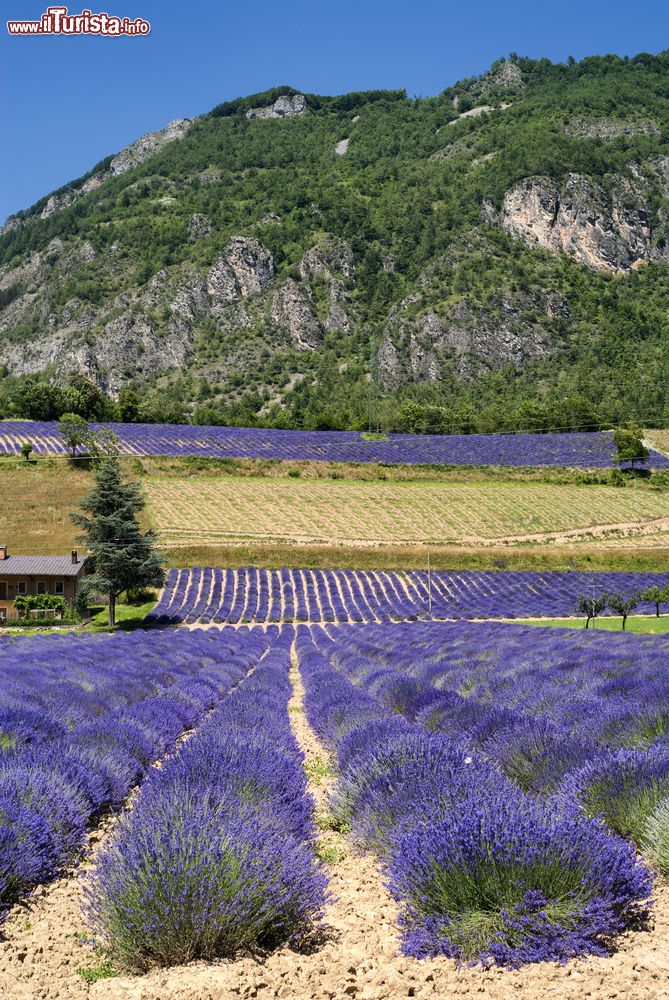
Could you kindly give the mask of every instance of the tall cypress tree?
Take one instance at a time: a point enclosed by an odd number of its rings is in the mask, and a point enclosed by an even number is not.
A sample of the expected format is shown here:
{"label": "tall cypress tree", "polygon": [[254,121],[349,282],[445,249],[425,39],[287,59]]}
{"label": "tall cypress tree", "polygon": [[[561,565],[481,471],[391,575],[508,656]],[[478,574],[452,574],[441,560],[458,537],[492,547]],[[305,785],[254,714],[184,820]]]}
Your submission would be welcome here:
{"label": "tall cypress tree", "polygon": [[82,531],[79,540],[85,543],[94,564],[94,575],[89,578],[90,587],[109,597],[109,625],[114,626],[116,602],[119,595],[127,589],[149,586],[161,587],[164,581],[164,573],[159,555],[155,550],[155,535],[152,531],[142,532],[137,515],[144,509],[145,501],[138,487],[133,483],[124,479],[118,459],[108,455],[100,460],[96,468],[94,486],[90,493],[80,501],[81,514],[75,513],[70,516]]}

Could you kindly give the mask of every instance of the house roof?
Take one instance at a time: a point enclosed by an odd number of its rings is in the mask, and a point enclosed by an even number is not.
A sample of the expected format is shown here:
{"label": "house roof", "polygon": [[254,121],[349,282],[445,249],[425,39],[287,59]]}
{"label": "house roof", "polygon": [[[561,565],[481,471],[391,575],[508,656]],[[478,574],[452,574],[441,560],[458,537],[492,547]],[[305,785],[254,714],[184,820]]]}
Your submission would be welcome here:
{"label": "house roof", "polygon": [[77,577],[83,570],[87,556],[81,556],[76,564],[72,562],[71,556],[34,556],[10,555],[0,561],[0,577],[13,576],[44,576]]}

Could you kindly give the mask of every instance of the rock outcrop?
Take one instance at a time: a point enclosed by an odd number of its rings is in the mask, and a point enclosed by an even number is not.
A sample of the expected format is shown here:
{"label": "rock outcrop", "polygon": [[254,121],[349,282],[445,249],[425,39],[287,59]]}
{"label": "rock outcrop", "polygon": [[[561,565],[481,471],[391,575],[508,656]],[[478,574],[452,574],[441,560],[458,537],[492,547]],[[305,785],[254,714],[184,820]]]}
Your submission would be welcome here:
{"label": "rock outcrop", "polygon": [[120,175],[137,166],[161,150],[164,145],[174,140],[183,138],[192,123],[192,119],[174,119],[164,129],[146,134],[119,152],[111,161],[109,170],[112,175]]}
{"label": "rock outcrop", "polygon": [[[467,88],[466,95],[472,101],[482,100],[490,95],[499,95],[503,94],[516,95],[521,93],[526,87],[520,67],[515,63],[505,59],[494,69],[472,81]],[[461,104],[462,95],[457,95],[452,102],[456,108]]]}
{"label": "rock outcrop", "polygon": [[46,219],[72,204],[80,198],[101,186],[105,179],[105,174],[95,174],[86,180],[79,188],[67,190],[59,194],[55,194],[49,197],[45,206],[40,215],[40,219]]}
{"label": "rock outcrop", "polygon": [[107,170],[94,174],[78,187],[71,187],[51,195],[39,215],[32,216],[27,219],[9,219],[0,230],[0,236],[15,229],[19,228],[37,218],[46,220],[73,204],[87,194],[97,189],[112,176],[120,175],[137,166],[161,150],[166,143],[183,137],[192,123],[192,119],[175,119],[162,130],[146,134],[113,157]]}
{"label": "rock outcrop", "polygon": [[584,117],[578,117],[566,124],[564,131],[569,137],[586,138],[595,138],[607,141],[623,136],[629,136],[638,134],[653,135],[658,135],[661,131],[656,123],[649,121],[624,121],[609,119],[599,119]]}
{"label": "rock outcrop", "polygon": [[188,229],[188,238],[189,242],[194,243],[208,235],[212,230],[213,226],[209,217],[201,213],[194,213],[189,220]]}
{"label": "rock outcrop", "polygon": [[322,244],[311,248],[300,260],[298,270],[303,281],[308,282],[315,278],[323,279],[327,287],[327,313],[323,322],[324,329],[328,331],[348,331],[351,327],[350,313],[351,303],[349,288],[355,277],[355,259],[350,246],[345,240],[328,240]]}
{"label": "rock outcrop", "polygon": [[455,299],[445,305],[438,313],[426,304],[434,299],[429,275],[424,275],[421,290],[409,296],[391,310],[378,353],[380,380],[384,390],[396,389],[408,383],[436,382],[451,373],[467,380],[511,364],[520,369],[528,360],[547,356],[551,348],[552,331],[569,324],[571,320],[568,305],[558,293],[545,291],[531,293],[500,291],[488,306],[484,307],[470,296]]}
{"label": "rock outcrop", "polygon": [[322,344],[323,337],[322,328],[315,315],[309,290],[293,279],[289,279],[273,293],[271,305],[271,319],[278,328],[289,333],[293,347],[300,351],[314,350]]}
{"label": "rock outcrop", "polygon": [[0,236],[1,236],[7,233],[21,229],[25,225],[25,221],[21,218],[15,217],[7,220],[0,229]]}
{"label": "rock outcrop", "polygon": [[301,94],[293,95],[282,95],[272,104],[268,106],[250,109],[246,113],[247,119],[268,119],[287,118],[299,116],[305,114],[307,110],[307,104],[305,96]]}
{"label": "rock outcrop", "polygon": [[231,239],[223,254],[213,263],[208,276],[208,292],[214,301],[232,302],[241,298],[248,298],[258,294],[272,281],[275,272],[273,258],[269,251],[256,240],[252,238],[238,236]]}
{"label": "rock outcrop", "polygon": [[506,231],[531,245],[565,253],[577,261],[599,270],[620,273],[628,272],[647,260],[667,260],[667,248],[654,245],[651,232],[647,191],[641,181],[621,177],[615,178],[611,192],[605,192],[601,186],[586,176],[572,173],[561,187],[551,178],[531,176],[517,185],[504,196],[501,212],[497,214],[488,203],[484,208],[488,220],[499,224]]}

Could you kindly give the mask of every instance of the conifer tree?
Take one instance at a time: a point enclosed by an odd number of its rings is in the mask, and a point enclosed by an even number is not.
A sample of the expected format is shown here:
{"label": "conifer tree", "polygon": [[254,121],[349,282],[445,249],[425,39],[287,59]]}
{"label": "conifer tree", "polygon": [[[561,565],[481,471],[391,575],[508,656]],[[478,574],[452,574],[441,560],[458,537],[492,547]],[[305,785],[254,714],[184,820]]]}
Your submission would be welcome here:
{"label": "conifer tree", "polygon": [[159,555],[155,550],[155,536],[152,531],[142,532],[137,515],[144,509],[145,501],[137,485],[124,479],[118,459],[113,456],[104,456],[96,466],[94,487],[89,494],[80,501],[81,512],[70,515],[82,532],[78,539],[86,544],[94,566],[94,574],[86,581],[90,587],[109,598],[109,624],[114,627],[116,604],[119,595],[130,588],[161,587],[164,581],[164,573]]}

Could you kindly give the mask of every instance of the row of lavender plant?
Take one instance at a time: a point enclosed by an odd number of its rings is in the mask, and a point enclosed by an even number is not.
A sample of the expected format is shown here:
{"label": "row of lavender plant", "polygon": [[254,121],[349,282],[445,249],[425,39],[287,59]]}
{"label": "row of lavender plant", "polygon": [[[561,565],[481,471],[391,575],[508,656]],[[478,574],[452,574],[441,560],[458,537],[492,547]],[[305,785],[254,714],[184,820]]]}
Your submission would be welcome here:
{"label": "row of lavender plant", "polygon": [[[103,810],[120,806],[131,790],[144,777],[153,762],[164,755],[182,733],[193,727],[243,677],[268,644],[262,633],[243,631],[222,638],[195,631],[175,642],[190,664],[174,676],[168,664],[164,670],[170,686],[155,685],[155,692],[132,703],[118,702],[111,710],[83,720],[64,733],[52,733],[50,740],[9,750],[0,756],[0,911],[6,913],[8,907],[35,885],[51,879],[80,854],[88,826]],[[95,644],[97,652],[109,658],[127,642],[117,639]],[[139,677],[145,665],[139,655],[133,665]],[[156,679],[153,665],[147,664],[148,673]],[[148,646],[156,636],[147,636],[144,641]]]}
{"label": "row of lavender plant", "polygon": [[[222,458],[255,458],[296,461],[330,461],[359,463],[529,466],[594,467],[611,468],[614,463],[615,446],[611,432],[492,435],[427,435],[393,434],[371,440],[359,432],[306,431],[254,428],[112,423],[92,425],[95,430],[110,430],[119,437],[123,454],[135,455],[196,456]],[[0,454],[19,454],[23,443],[30,442],[38,454],[65,454],[67,449],[56,422],[3,421],[0,425]],[[669,459],[652,450],[648,463],[652,467],[669,467]]]}
{"label": "row of lavender plant", "polygon": [[147,636],[140,632],[113,635],[81,635],[71,634],[0,639],[0,752],[34,746],[71,733],[76,729],[111,712],[136,703],[192,675],[199,665],[193,658],[194,640],[186,634]]}
{"label": "row of lavender plant", "polygon": [[[270,570],[254,567],[235,569],[197,568],[170,571],[160,601],[146,618],[147,624],[209,623],[322,622],[354,621],[361,622],[411,620],[430,613],[437,618],[510,618],[573,615],[579,597],[594,590],[625,593],[669,585],[669,574],[643,573],[522,572],[488,571],[437,571],[428,576],[424,571],[370,571],[303,569]],[[656,609],[651,601],[638,606],[641,612],[651,613]]]}
{"label": "row of lavender plant", "polygon": [[502,624],[422,623],[396,626],[391,636],[378,627],[338,629],[335,641],[321,633],[317,644],[346,675],[389,709],[438,733],[466,740],[484,759],[494,762],[525,792],[553,796],[606,823],[612,830],[634,842],[666,875],[669,823],[664,803],[669,797],[669,642],[663,637],[643,637],[534,629]]}
{"label": "row of lavender plant", "polygon": [[211,715],[198,733],[146,782],[132,811],[123,817],[109,845],[102,851],[87,890],[89,920],[97,938],[117,964],[137,970],[236,953],[240,949],[269,947],[281,941],[304,938],[320,918],[326,899],[326,880],[316,857],[312,799],[308,796],[302,756],[290,727],[288,714],[291,629],[275,637],[272,646],[253,673]]}
{"label": "row of lavender plant", "polygon": [[569,803],[528,795],[509,779],[497,765],[471,750],[466,740],[432,733],[396,714],[348,680],[317,647],[308,628],[298,633],[300,667],[305,684],[307,717],[319,736],[337,752],[341,775],[332,803],[335,820],[350,828],[363,845],[378,852],[391,891],[400,904],[404,950],[419,957],[444,954],[461,959],[516,965],[546,959],[563,959],[583,953],[606,954],[619,932],[645,918],[652,890],[652,875],[638,860],[631,845],[583,815]]}

